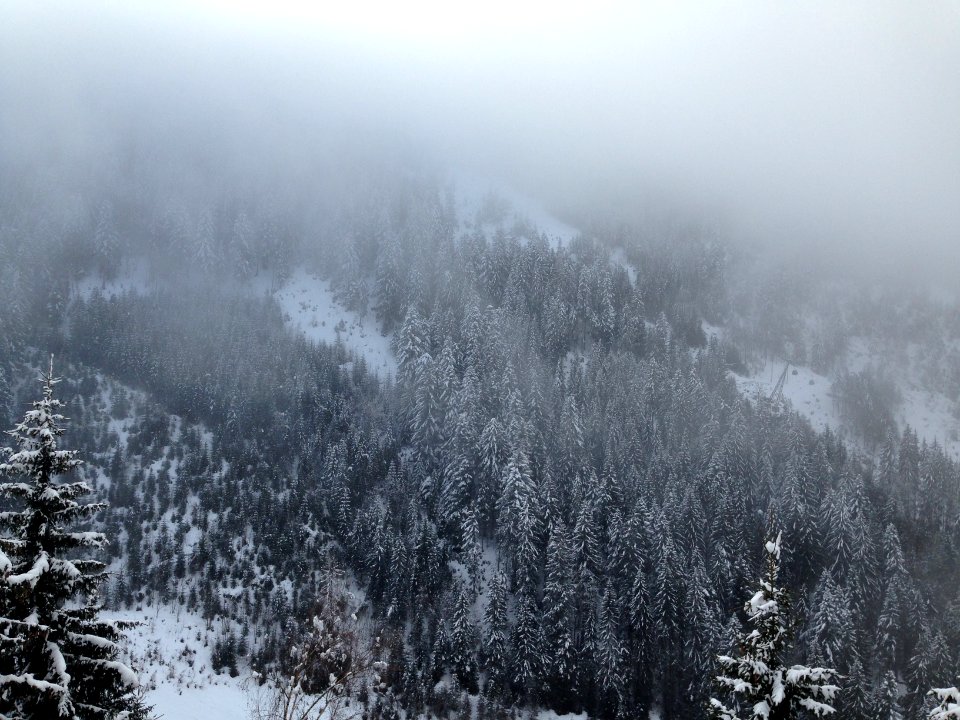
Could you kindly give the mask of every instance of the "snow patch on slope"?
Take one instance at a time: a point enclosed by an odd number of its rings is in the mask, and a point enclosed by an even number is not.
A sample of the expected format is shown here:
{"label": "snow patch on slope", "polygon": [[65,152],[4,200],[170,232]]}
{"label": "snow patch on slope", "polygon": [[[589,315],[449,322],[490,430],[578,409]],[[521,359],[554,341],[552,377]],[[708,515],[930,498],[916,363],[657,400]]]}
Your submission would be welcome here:
{"label": "snow patch on slope", "polygon": [[[960,419],[954,413],[954,403],[942,393],[923,386],[921,362],[923,347],[916,344],[910,344],[889,373],[901,396],[901,403],[892,410],[901,433],[908,425],[916,432],[920,441],[937,442],[949,456],[960,460]],[[892,361],[863,337],[855,337],[850,339],[842,361],[843,366],[851,373],[859,372],[869,367],[890,367]]]}
{"label": "snow patch on slope", "polygon": [[[937,442],[951,458],[960,459],[960,420],[954,415],[952,402],[942,394],[925,390],[908,381],[901,373],[894,376],[903,400],[893,411],[900,432],[908,426],[914,430],[921,441]],[[789,400],[792,407],[806,417],[817,430],[821,431],[829,427],[835,432],[842,429],[843,421],[833,401],[831,379],[806,367],[790,365],[783,391],[784,399]],[[770,397],[783,369],[782,362],[770,362],[752,376],[732,375],[741,393],[753,401],[758,397]],[[859,372],[878,359],[864,350],[861,344],[853,343],[845,367],[851,372]],[[704,329],[716,334],[721,328],[708,327]],[[847,437],[848,441],[855,442],[854,438]]]}
{"label": "snow patch on slope", "polygon": [[636,286],[637,278],[636,268],[628,261],[624,248],[618,247],[612,251],[610,261],[612,265],[623,267],[627,273],[632,286]]}
{"label": "snow patch on slope", "polygon": [[544,709],[539,709],[536,714],[536,720],[588,720],[589,716],[585,713],[570,713],[561,715],[552,710]]}
{"label": "snow patch on slope", "polygon": [[[819,374],[806,367],[790,365],[783,388],[783,397],[790,402],[794,409],[807,418],[816,430],[822,431],[828,427],[835,431],[841,426],[841,419],[834,405],[831,393],[832,384],[829,378]],[[770,362],[752,376],[733,375],[738,388],[742,394],[754,401],[758,396],[769,398],[776,386],[784,367],[784,363]]]}
{"label": "snow patch on slope", "polygon": [[214,673],[211,667],[211,652],[215,637],[214,630],[199,616],[177,608],[157,607],[139,611],[129,610],[102,613],[104,617],[113,620],[132,621],[142,623],[127,632],[127,641],[121,644],[126,650],[126,660],[138,674],[140,683],[147,691],[146,701],[154,706],[156,715],[169,720],[236,720],[247,717],[247,697],[243,686],[250,678],[235,678]]}
{"label": "snow patch on slope", "polygon": [[960,460],[960,421],[953,415],[950,401],[941,394],[915,388],[905,389],[901,389],[903,401],[895,411],[895,416],[901,430],[908,425],[915,430],[919,439],[931,443],[936,440],[948,456]]}
{"label": "snow patch on slope", "polygon": [[390,336],[382,334],[375,319],[371,317],[362,318],[355,312],[349,311],[338,303],[328,282],[300,267],[274,296],[281,308],[286,322],[293,328],[314,342],[322,342],[332,345],[341,342],[364,358],[370,371],[375,372],[382,377],[396,375],[397,363],[390,346]]}

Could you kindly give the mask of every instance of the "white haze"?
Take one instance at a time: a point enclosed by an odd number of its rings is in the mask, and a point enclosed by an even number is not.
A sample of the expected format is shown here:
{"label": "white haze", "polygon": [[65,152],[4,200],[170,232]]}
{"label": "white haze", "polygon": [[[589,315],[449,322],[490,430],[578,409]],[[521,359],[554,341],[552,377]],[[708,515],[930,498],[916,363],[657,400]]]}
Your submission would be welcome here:
{"label": "white haze", "polygon": [[724,234],[848,261],[874,260],[883,265],[954,278],[960,270],[960,4],[955,2],[535,3],[509,2],[477,3],[468,9],[437,1],[309,3],[208,0],[188,3],[0,3],[0,161],[12,167],[56,167],[56,181],[78,188],[116,161],[132,138],[153,143],[156,162],[176,164],[178,177],[193,173],[200,193],[207,162],[248,185],[300,182],[331,145],[359,145],[371,156],[389,152],[503,177],[569,215],[639,221],[653,211],[715,224]]}

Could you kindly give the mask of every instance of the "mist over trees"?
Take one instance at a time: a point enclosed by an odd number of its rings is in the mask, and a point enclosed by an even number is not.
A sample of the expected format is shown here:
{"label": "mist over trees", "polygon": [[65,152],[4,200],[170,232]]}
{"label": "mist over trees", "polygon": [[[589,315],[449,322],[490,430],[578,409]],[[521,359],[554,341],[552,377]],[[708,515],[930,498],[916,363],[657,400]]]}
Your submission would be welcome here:
{"label": "mist over trees", "polygon": [[[751,347],[704,335],[700,320],[734,310],[725,288],[725,251],[712,240],[691,236],[678,245],[621,233],[554,247],[529,227],[460,230],[448,190],[424,178],[363,196],[335,216],[340,232],[309,244],[293,230],[277,231],[250,206],[199,215],[198,233],[168,246],[167,266],[151,263],[151,246],[125,245],[123,267],[149,262],[150,283],[121,294],[76,291],[64,280],[17,293],[21,314],[5,316],[5,365],[15,397],[37,347],[53,347],[74,363],[62,390],[74,423],[70,440],[110,478],[103,524],[124,541],[108,549],[123,569],[108,588],[111,603],[175,602],[211,618],[228,618],[247,655],[225,663],[271,668],[288,629],[315,606],[331,552],[366,591],[368,621],[383,641],[389,699],[410,712],[462,709],[461,692],[481,693],[486,713],[531,704],[613,718],[658,707],[670,718],[704,713],[718,654],[730,654],[746,620],[741,607],[757,579],[770,524],[783,533],[782,581],[795,599],[797,653],[844,676],[836,703],[843,717],[923,716],[928,690],[950,678],[956,665],[958,465],[939,448],[887,427],[876,461],[776,404],[742,397],[730,376]],[[372,376],[347,346],[316,346],[289,333],[272,296],[251,291],[247,273],[274,285],[301,262],[328,268],[343,303],[371,315],[395,336],[396,378]],[[79,233],[44,237],[50,278]],[[109,417],[138,418],[128,438],[108,431]],[[73,268],[103,278],[94,258],[78,252]],[[625,246],[636,277],[612,259],[612,245]],[[147,393],[131,399],[104,374]],[[243,246],[234,240],[247,224],[256,228]],[[251,272],[240,260],[248,252],[257,259]],[[162,223],[144,237],[168,237]],[[208,266],[199,261],[212,247],[217,259]],[[280,236],[289,255],[273,255]]]}
{"label": "mist over trees", "polygon": [[[828,714],[847,720],[950,718],[956,710],[960,647],[960,468],[952,435],[931,436],[904,419],[918,396],[935,397],[941,417],[960,418],[960,307],[949,287],[951,220],[950,140],[926,176],[916,137],[905,140],[898,123],[873,126],[910,156],[903,182],[923,174],[927,197],[885,207],[872,251],[856,244],[878,224],[862,219],[877,202],[903,189],[878,182],[815,222],[790,222],[833,206],[822,195],[868,175],[869,162],[833,175],[824,187],[764,206],[784,183],[742,179],[763,166],[757,146],[732,144],[718,168],[691,161],[704,142],[695,125],[672,130],[656,110],[629,135],[617,120],[640,117],[626,99],[598,101],[596,125],[564,102],[535,109],[537,93],[520,91],[520,69],[495,103],[475,87],[494,70],[476,67],[443,92],[414,92],[401,69],[430,86],[443,76],[385,44],[377,61],[330,42],[308,54],[300,36],[264,48],[241,31],[210,34],[209,58],[162,23],[141,49],[117,44],[112,24],[82,31],[107,41],[98,55],[76,34],[76,66],[59,81],[37,63],[29,39],[51,32],[17,17],[22,34],[0,51],[26,74],[0,72],[0,98],[35,100],[0,104],[0,423],[12,428],[36,393],[34,378],[56,352],[66,426],[62,441],[86,460],[73,470],[97,498],[70,511],[95,516],[77,537],[97,547],[109,569],[101,592],[108,609],[178,607],[217,628],[210,661],[224,677],[258,673],[264,715],[336,702],[374,719],[422,716],[498,720],[542,709],[607,718],[798,718]],[[297,330],[278,294],[297,274],[314,273],[343,311],[389,339],[394,370],[374,369],[347,332],[331,331],[337,342],[313,342]],[[828,384],[835,425],[825,428],[775,392],[746,392],[742,379],[778,365]],[[494,188],[464,204],[468,174],[455,164],[507,177],[579,230],[570,239],[553,236]],[[892,273],[894,235],[912,222],[942,276]],[[22,607],[23,549],[9,533],[0,539],[0,615]],[[720,142],[758,129],[704,90]],[[842,128],[792,177],[793,184],[844,157]],[[602,73],[590,91],[570,65],[574,96],[600,98],[618,75]],[[533,59],[528,77],[547,99],[563,95]],[[895,48],[920,68],[947,42],[938,34],[924,51]],[[517,127],[498,138],[478,129],[502,111]],[[21,506],[3,497],[0,522],[17,531]],[[757,116],[778,121],[786,101],[778,94]],[[923,126],[929,129],[956,95],[946,91]],[[815,129],[841,82],[811,112]],[[24,672],[4,653],[0,676]],[[650,85],[681,110],[680,92]],[[717,72],[738,76],[739,63],[726,58]],[[50,67],[62,67],[69,51],[51,51]],[[870,74],[855,62],[843,82]],[[0,681],[0,708],[15,698]],[[645,157],[642,178],[624,172]],[[733,88],[744,98],[761,78]],[[736,191],[730,215],[715,210]],[[881,101],[871,85],[864,108]],[[646,76],[622,76],[628,90]],[[26,486],[3,485],[22,500]],[[116,59],[137,59],[118,73]]]}

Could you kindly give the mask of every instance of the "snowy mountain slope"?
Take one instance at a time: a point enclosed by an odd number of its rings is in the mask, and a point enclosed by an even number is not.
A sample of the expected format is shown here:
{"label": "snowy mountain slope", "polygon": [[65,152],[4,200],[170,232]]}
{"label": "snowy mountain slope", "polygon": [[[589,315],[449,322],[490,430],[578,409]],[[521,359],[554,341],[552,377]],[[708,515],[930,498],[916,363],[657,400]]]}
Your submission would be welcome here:
{"label": "snowy mountain slope", "polygon": [[[960,458],[960,421],[953,412],[953,404],[945,395],[925,387],[911,367],[897,371],[891,376],[902,399],[893,411],[899,432],[909,427],[916,431],[919,440],[939,444],[949,457]],[[832,378],[818,373],[808,367],[790,364],[783,390],[783,397],[819,431],[829,427],[857,444],[849,432],[845,432],[845,423],[835,401]],[[783,361],[769,361],[751,375],[732,374],[739,389],[747,398],[770,397],[784,367]],[[867,367],[883,364],[885,358],[869,349],[862,339],[851,343],[840,364],[842,370],[857,372]]]}
{"label": "snowy mountain slope", "polygon": [[153,706],[157,716],[166,720],[237,720],[248,717],[245,683],[250,682],[249,676],[232,677],[212,672],[211,652],[219,627],[207,623],[197,615],[178,608],[158,607],[104,613],[110,619],[137,622],[137,626],[128,631],[125,645],[128,662],[137,670],[141,686],[147,690],[146,701]]}
{"label": "snowy mountain slope", "polygon": [[[301,267],[273,294],[289,327],[315,342],[322,342],[333,345],[339,341],[365,358],[369,370],[383,377],[395,375],[396,361],[390,346],[390,336],[381,333],[371,313],[363,319],[355,312],[345,309],[336,299],[329,281],[323,280]],[[75,291],[77,297],[88,299],[96,289],[107,298],[129,292],[144,294],[150,293],[149,266],[145,260],[126,263],[116,278],[107,282],[95,274],[87,275],[78,282]],[[264,273],[241,285],[242,291],[258,297],[270,292],[270,278]]]}
{"label": "snowy mountain slope", "polygon": [[471,230],[479,220],[484,230],[494,230],[498,225],[507,230],[517,224],[529,226],[547,237],[551,247],[556,248],[566,245],[580,233],[577,229],[555,217],[538,201],[517,191],[503,182],[466,173],[456,173],[453,182],[456,189],[456,212],[463,229]]}
{"label": "snowy mountain slope", "polygon": [[942,395],[915,387],[901,389],[903,401],[897,409],[896,416],[901,429],[908,425],[916,431],[919,439],[939,443],[947,455],[960,460],[960,420],[953,414],[949,400]]}
{"label": "snowy mountain slope", "polygon": [[[831,395],[832,385],[830,379],[806,367],[790,365],[783,388],[783,397],[790,402],[793,408],[807,418],[816,430],[821,431],[829,427],[835,431],[840,430],[842,423],[841,418],[835,407]],[[760,370],[750,376],[732,374],[740,392],[751,400],[761,397],[769,398],[773,392],[785,365],[778,362],[769,362]]]}
{"label": "snowy mountain slope", "polygon": [[[244,684],[250,680],[245,663],[238,664],[245,674],[235,678],[213,671],[212,652],[216,640],[228,630],[223,620],[206,621],[198,613],[173,605],[138,606],[134,609],[109,610],[103,613],[106,618],[138,623],[126,633],[125,660],[137,673],[141,686],[147,690],[146,702],[153,706],[156,716],[165,720],[237,720],[248,717],[247,700]],[[201,425],[188,425],[179,416],[163,413],[170,445],[143,447],[146,438],[143,429],[151,415],[160,412],[147,395],[97,372],[97,393],[82,411],[87,422],[102,429],[98,443],[118,449],[126,459],[128,470],[123,477],[112,478],[107,468],[113,452],[88,453],[85,459],[86,471],[95,477],[95,485],[105,493],[115,486],[126,485],[136,487],[145,482],[144,474],[153,476],[165,471],[174,485],[178,484],[181,458],[171,451],[172,446],[181,443],[185,432],[194,432],[208,453],[212,445],[212,434]],[[179,550],[187,558],[191,557],[201,533],[197,526],[196,497],[192,495],[187,502],[188,510],[183,520],[191,524]],[[176,513],[172,507],[157,518],[148,534],[153,541],[171,533],[177,525]],[[108,593],[112,598],[117,595],[116,584],[129,568],[129,559],[123,553],[110,564],[112,577]],[[116,548],[125,548],[129,534],[124,530],[111,540]],[[113,507],[114,512],[124,513],[122,502]],[[177,590],[186,593],[182,579]],[[230,590],[220,587],[220,594],[226,596]],[[252,648],[255,638],[250,637],[247,641]],[[228,629],[237,634],[237,626]]]}
{"label": "snowy mountain slope", "polygon": [[288,325],[314,342],[322,342],[333,345],[339,341],[365,358],[369,370],[378,374],[382,377],[395,375],[397,364],[390,346],[390,337],[381,333],[372,314],[363,319],[356,313],[343,308],[335,298],[329,283],[299,267],[274,297],[281,308]]}

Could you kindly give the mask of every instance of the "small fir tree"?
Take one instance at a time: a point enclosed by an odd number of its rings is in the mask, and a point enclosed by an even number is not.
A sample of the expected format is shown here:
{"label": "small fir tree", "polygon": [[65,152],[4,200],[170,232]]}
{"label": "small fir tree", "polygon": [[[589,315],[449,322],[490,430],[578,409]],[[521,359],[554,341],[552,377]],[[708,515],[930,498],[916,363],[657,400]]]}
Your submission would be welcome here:
{"label": "small fir tree", "polygon": [[472,692],[476,692],[477,680],[476,637],[477,633],[471,617],[471,601],[466,588],[460,584],[453,606],[453,613],[450,624],[450,639],[449,646],[450,662],[455,675],[463,687]]}
{"label": "small fir tree", "polygon": [[874,694],[873,709],[873,716],[878,720],[903,720],[904,713],[899,701],[900,693],[898,682],[893,671],[889,670],[882,674],[879,686]]}
{"label": "small fir tree", "polygon": [[759,589],[745,605],[745,611],[753,628],[741,638],[739,658],[723,655],[718,658],[723,673],[716,678],[716,684],[733,697],[732,705],[727,705],[715,698],[709,700],[710,715],[715,720],[790,720],[805,711],[818,717],[835,713],[831,704],[838,690],[831,682],[836,673],[832,669],[807,667],[802,665],[784,666],[784,657],[787,653],[791,634],[789,615],[789,596],[785,589],[777,586],[781,553],[781,535],[765,544],[767,569]]}
{"label": "small fir tree", "polygon": [[485,694],[492,699],[504,698],[508,691],[508,666],[510,655],[508,644],[508,629],[506,587],[506,581],[502,573],[497,572],[490,583],[488,604],[485,613],[484,621],[487,629],[484,644],[484,658],[487,675]]}

